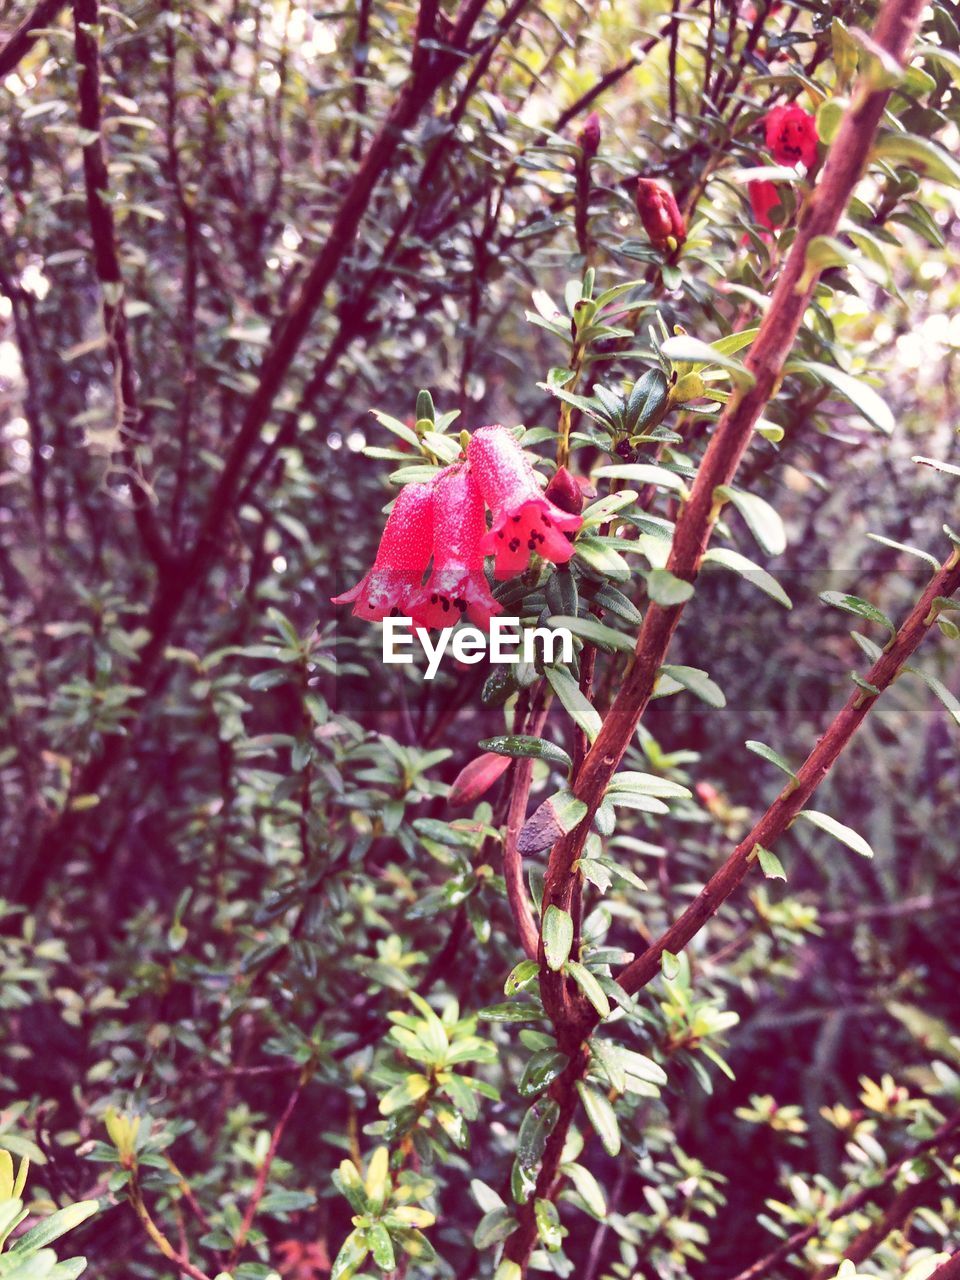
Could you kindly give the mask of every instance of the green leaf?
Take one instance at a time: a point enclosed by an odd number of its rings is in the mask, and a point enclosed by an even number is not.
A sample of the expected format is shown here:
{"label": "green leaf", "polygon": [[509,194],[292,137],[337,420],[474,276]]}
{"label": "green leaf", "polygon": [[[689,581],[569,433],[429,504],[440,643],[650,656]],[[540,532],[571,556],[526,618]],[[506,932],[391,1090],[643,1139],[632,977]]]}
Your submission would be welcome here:
{"label": "green leaf", "polygon": [[493,1280],[522,1280],[522,1272],[520,1266],[514,1262],[509,1260],[503,1260],[498,1266],[493,1278]]}
{"label": "green leaf", "polygon": [[559,1106],[551,1100],[540,1099],[531,1106],[522,1119],[517,1137],[516,1159],[526,1169],[535,1168],[540,1162],[548,1139],[559,1117]]}
{"label": "green leaf", "polygon": [[557,1209],[553,1202],[547,1199],[537,1198],[534,1205],[535,1219],[538,1237],[543,1245],[551,1252],[559,1250],[562,1244],[563,1234]]}
{"label": "green leaf", "polygon": [[777,556],[783,553],[787,544],[786,533],[780,516],[770,504],[756,495],[737,490],[729,486],[719,486],[715,492],[717,499],[731,502],[741,515],[761,549],[768,555]]}
{"label": "green leaf", "polygon": [[385,1226],[379,1222],[374,1222],[367,1229],[367,1235],[371,1251],[375,1262],[383,1271],[393,1271],[396,1266],[396,1257],[390,1236]]}
{"label": "green leaf", "polygon": [[960,702],[952,693],[939,679],[919,668],[910,665],[905,666],[904,670],[918,677],[925,682],[930,689],[940,701],[958,726],[960,726]]}
{"label": "green leaf", "polygon": [[686,487],[682,476],[661,466],[645,463],[603,465],[593,472],[594,476],[631,481],[638,484],[667,488],[682,493]]}
{"label": "green leaf", "polygon": [[744,743],[747,749],[773,764],[795,780],[796,774],[784,757],[762,742],[755,740],[748,740]]}
{"label": "green leaf", "polygon": [[872,425],[886,435],[892,434],[896,421],[887,401],[872,387],[860,378],[842,371],[832,366],[813,361],[795,360],[790,363],[788,369],[801,369],[811,373],[829,385],[845,399]]}
{"label": "green leaf", "polygon": [[710,706],[720,709],[726,706],[725,696],[719,687],[703,670],[683,665],[665,665],[660,668],[658,675],[658,686],[661,677],[667,677],[678,685],[694,694]]}
{"label": "green leaf", "polygon": [[771,851],[757,844],[754,850],[765,878],[787,880],[786,873],[778,857]]}
{"label": "green leaf", "polygon": [[567,790],[556,793],[541,804],[525,822],[519,833],[517,840],[518,851],[524,855],[530,855],[550,848],[564,835],[575,828],[588,812],[588,806]]}
{"label": "green leaf", "polygon": [[704,555],[703,562],[716,564],[734,571],[788,609],[792,608],[792,603],[783,589],[774,577],[747,557],[730,548],[711,548]]}
{"label": "green leaf", "polygon": [[488,1248],[507,1239],[517,1227],[517,1221],[510,1209],[503,1205],[486,1213],[478,1225],[473,1236],[473,1244],[475,1248],[482,1249]]}
{"label": "green leaf", "polygon": [[868,533],[867,537],[877,543],[912,555],[922,560],[935,569],[939,567],[938,562],[933,555],[923,550],[874,533]]}
{"label": "green leaf", "polygon": [[819,811],[806,809],[799,812],[796,817],[805,819],[815,826],[823,830],[855,851],[865,857],[872,858],[874,854],[872,849],[868,842],[854,830],[830,816]]}
{"label": "green leaf", "polygon": [[588,1211],[599,1219],[606,1218],[607,1208],[602,1189],[593,1174],[584,1166],[574,1163],[566,1163],[561,1166],[561,1172],[569,1178]]}
{"label": "green leaf", "polygon": [[504,985],[504,993],[508,996],[514,995],[524,986],[537,976],[539,968],[536,962],[528,959],[518,963],[508,976]]}
{"label": "green leaf", "polygon": [[527,1063],[517,1087],[521,1097],[531,1097],[543,1092],[569,1065],[569,1057],[554,1048],[546,1048],[533,1053]]}
{"label": "green leaf", "polygon": [[602,727],[602,718],[580,689],[577,683],[566,668],[558,666],[547,666],[544,670],[544,675],[564,708],[592,743]]}
{"label": "green leaf", "polygon": [[70,1205],[51,1214],[40,1223],[20,1236],[10,1247],[9,1253],[32,1252],[44,1248],[66,1233],[74,1229],[99,1210],[99,1200],[86,1200]]}
{"label": "green leaf", "polygon": [[647,591],[651,601],[664,608],[681,605],[691,598],[694,593],[693,584],[677,577],[666,569],[653,569],[646,574]]}
{"label": "green leaf", "polygon": [[525,735],[504,735],[482,740],[478,745],[481,750],[501,755],[517,758],[535,758],[562,765],[566,768],[572,767],[572,759],[564,749],[542,738]]}
{"label": "green leaf", "polygon": [[590,1051],[599,1068],[608,1081],[611,1087],[618,1093],[625,1093],[627,1088],[626,1071],[622,1062],[616,1054],[612,1052],[610,1044],[594,1036],[590,1042]]}
{"label": "green leaf", "polygon": [[690,798],[692,794],[689,788],[655,774],[629,770],[623,770],[614,775],[607,787],[607,793],[618,791],[632,791],[653,797],[665,799],[679,799]]}
{"label": "green leaf", "polygon": [[569,957],[574,933],[572,918],[569,913],[552,904],[547,908],[542,921],[542,936],[546,961],[549,968],[554,971],[559,971]]}
{"label": "green leaf", "polygon": [[672,337],[662,343],[661,351],[673,364],[690,363],[702,367],[715,365],[729,370],[733,381],[739,386],[747,389],[755,384],[755,378],[742,362],[726,354],[715,346],[704,342],[689,335],[685,334]]}
{"label": "green leaf", "polygon": [[552,629],[565,628],[575,635],[606,652],[622,652],[633,653],[635,646],[634,638],[601,623],[594,618],[585,618],[561,615],[548,618],[548,624]]}
{"label": "green leaf", "polygon": [[572,978],[595,1010],[601,1019],[608,1017],[611,1011],[608,998],[594,975],[578,962],[568,960],[563,970]]}
{"label": "green leaf", "polygon": [[504,1002],[482,1008],[476,1015],[480,1020],[495,1022],[537,1022],[542,1020],[544,1016],[542,1009],[531,1004],[523,1005]]}
{"label": "green leaf", "polygon": [[341,1162],[337,1171],[333,1176],[333,1180],[338,1189],[348,1200],[352,1208],[359,1214],[367,1212],[369,1206],[361,1175],[352,1160],[346,1159]]}
{"label": "green leaf", "polygon": [[431,1087],[430,1082],[425,1076],[415,1073],[408,1076],[401,1082],[389,1090],[380,1101],[379,1110],[381,1115],[388,1116],[403,1108],[411,1105],[429,1093]]}
{"label": "green leaf", "polygon": [[582,1081],[577,1081],[576,1087],[590,1122],[599,1137],[606,1152],[612,1157],[618,1156],[621,1146],[621,1137],[619,1127],[613,1107],[605,1096]]}
{"label": "green leaf", "polygon": [[338,1252],[331,1271],[330,1280],[349,1280],[366,1257],[369,1251],[366,1230],[358,1228],[349,1234]]}
{"label": "green leaf", "polygon": [[892,633],[896,631],[894,624],[880,609],[857,596],[834,591],[820,592],[819,598],[822,602],[830,606],[839,608],[880,625]]}
{"label": "green leaf", "polygon": [[951,153],[927,139],[908,133],[885,132],[876,142],[873,151],[875,157],[903,164],[911,171],[953,187],[960,187],[960,164]]}

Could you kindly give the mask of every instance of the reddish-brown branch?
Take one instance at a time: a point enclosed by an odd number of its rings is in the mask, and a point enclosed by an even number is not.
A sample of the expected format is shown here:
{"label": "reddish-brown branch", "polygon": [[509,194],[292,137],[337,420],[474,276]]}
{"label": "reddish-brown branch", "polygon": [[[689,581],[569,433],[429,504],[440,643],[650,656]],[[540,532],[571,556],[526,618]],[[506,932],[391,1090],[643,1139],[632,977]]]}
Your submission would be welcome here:
{"label": "reddish-brown branch", "polygon": [[945,1262],[940,1265],[935,1271],[930,1274],[929,1280],[960,1280],[960,1249]]}
{"label": "reddish-brown branch", "polygon": [[[801,213],[796,236],[746,364],[755,382],[749,389],[732,397],[705,452],[689,497],[678,518],[668,568],[677,578],[694,581],[720,511],[716,489],[731,483],[763,409],[779,384],[784,366],[816,284],[817,273],[807,268],[808,249],[815,237],[832,235],[862,172],[890,89],[872,89],[862,81],[824,165],[821,178]],[[682,605],[665,608],[650,602],[639,633],[634,661],[593,745],[575,779],[573,791],[589,808],[582,823],[555,846],[549,858],[544,901],[570,911],[578,877],[572,868],[581,853],[595,813],[650,700],[659,671],[682,612]],[[887,0],[874,31],[874,42],[899,63],[903,61],[923,8],[922,0]],[[582,1015],[582,1002],[561,975],[545,969],[541,977],[545,1005],[555,1023]]]}
{"label": "reddish-brown branch", "polygon": [[235,1239],[234,1247],[227,1266],[227,1271],[232,1271],[242,1250],[254,1220],[259,1205],[265,1192],[271,1168],[286,1126],[301,1095],[305,1082],[303,1075],[291,1094],[283,1111],[273,1130],[267,1154],[258,1172],[254,1189]]}
{"label": "reddish-brown branch", "polygon": [[112,206],[109,201],[109,176],[102,134],[99,42],[99,0],[74,0],[75,45],[78,68],[78,124],[92,139],[82,148],[88,219],[93,242],[95,270],[102,289],[103,320],[116,379],[117,424],[123,457],[128,471],[134,518],[145,549],[160,568],[170,565],[171,557],[156,520],[153,504],[139,473],[136,450],[141,424],[137,383],[126,320],[123,287]]}
{"label": "reddish-brown branch", "polygon": [[[864,1187],[838,1204],[826,1217],[796,1232],[775,1249],[735,1276],[731,1280],[759,1280],[777,1273],[780,1265],[823,1230],[824,1224],[845,1218],[873,1201],[894,1182],[905,1165],[922,1156],[941,1147],[955,1137],[960,1129],[960,1110],[952,1114],[931,1137],[917,1144],[887,1168],[880,1181],[873,1185]],[[939,1271],[933,1274],[947,1280],[947,1274]],[[950,1280],[960,1275],[959,1271],[950,1274]]]}
{"label": "reddish-brown branch", "polygon": [[[531,907],[523,875],[523,860],[518,848],[519,833],[525,821],[534,761],[530,758],[518,758],[511,766],[508,781],[510,798],[504,832],[503,849],[503,868],[508,900],[523,949],[528,959],[536,960],[538,956],[539,932]],[[541,689],[538,705],[534,706],[526,723],[519,726],[518,732],[535,736],[540,735],[548,713],[548,705]]]}
{"label": "reddish-brown branch", "polygon": [[[663,951],[680,952],[743,880],[753,865],[757,845],[770,849],[790,825],[829,772],[861,724],[875,700],[875,695],[856,689],[791,781],[678,920],[652,945],[619,973],[618,980],[630,994],[636,992],[658,974]],[[882,692],[894,681],[933,624],[933,600],[939,596],[950,596],[960,588],[960,551],[955,551],[933,578],[897,634],[866,675],[865,680]]]}
{"label": "reddish-brown branch", "polygon": [[0,81],[13,72],[21,60],[29,51],[37,39],[36,30],[51,26],[62,9],[66,7],[66,0],[40,0],[28,16],[18,26],[0,50]]}

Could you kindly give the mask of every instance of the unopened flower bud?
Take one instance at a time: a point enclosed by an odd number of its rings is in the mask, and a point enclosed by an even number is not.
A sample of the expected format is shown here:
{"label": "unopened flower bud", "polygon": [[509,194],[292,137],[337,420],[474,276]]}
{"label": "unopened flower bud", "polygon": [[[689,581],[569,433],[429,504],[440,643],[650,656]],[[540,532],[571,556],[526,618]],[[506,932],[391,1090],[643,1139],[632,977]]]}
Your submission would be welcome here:
{"label": "unopened flower bud", "polygon": [[686,236],[686,225],[675,198],[670,190],[654,180],[641,178],[637,182],[636,205],[644,227],[654,247],[662,251],[668,250],[673,251],[685,242]]}
{"label": "unopened flower bud", "polygon": [[590,112],[577,136],[577,141],[585,157],[589,158],[596,155],[600,144],[602,133],[600,118],[597,112]]}
{"label": "unopened flower bud", "polygon": [[503,755],[488,752],[482,754],[471,761],[462,769],[451,786],[448,799],[451,806],[460,807],[476,803],[494,784],[511,764],[511,758]]}
{"label": "unopened flower bud", "polygon": [[584,499],[582,490],[575,477],[570,473],[566,467],[560,466],[556,471],[544,491],[544,496],[551,502],[564,511],[574,515],[579,515],[583,507]]}

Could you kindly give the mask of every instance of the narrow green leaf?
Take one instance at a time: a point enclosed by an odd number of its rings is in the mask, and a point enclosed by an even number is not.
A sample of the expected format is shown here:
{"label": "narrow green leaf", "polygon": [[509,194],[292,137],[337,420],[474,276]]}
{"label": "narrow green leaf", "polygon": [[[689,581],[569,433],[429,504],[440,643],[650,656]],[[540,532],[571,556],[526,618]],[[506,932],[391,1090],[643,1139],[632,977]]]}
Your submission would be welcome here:
{"label": "narrow green leaf", "polygon": [[619,1154],[621,1146],[621,1137],[619,1127],[613,1107],[605,1096],[582,1081],[577,1081],[576,1087],[591,1125],[597,1133],[606,1152],[613,1157]]}
{"label": "narrow green leaf", "polygon": [[559,1250],[562,1244],[563,1234],[557,1209],[553,1202],[547,1199],[537,1198],[534,1205],[535,1219],[538,1237],[547,1250],[553,1252]]}
{"label": "narrow green leaf", "polygon": [[652,485],[669,489],[682,493],[686,487],[682,476],[663,467],[647,463],[633,463],[631,464],[612,464],[601,466],[593,472],[594,476],[625,480],[644,485]]}
{"label": "narrow green leaf", "polygon": [[566,628],[573,634],[607,652],[622,652],[633,653],[636,639],[601,623],[594,618],[585,618],[561,615],[548,618],[548,625],[553,629]]}
{"label": "narrow green leaf", "polygon": [[515,995],[519,990],[536,977],[539,971],[537,962],[527,959],[518,963],[507,977],[504,986],[504,993],[508,996]]}
{"label": "narrow green leaf", "polygon": [[958,726],[960,726],[960,702],[953,694],[939,679],[922,670],[911,665],[905,667],[904,670],[922,679],[943,705]]}
{"label": "narrow green leaf", "polygon": [[663,677],[667,677],[678,685],[694,694],[710,706],[720,709],[726,706],[725,696],[719,687],[703,670],[683,665],[665,665],[660,668],[658,682]]}
{"label": "narrow green leaf", "polygon": [[868,842],[854,830],[830,816],[819,811],[806,809],[799,812],[796,818],[804,818],[813,825],[823,830],[855,851],[865,857],[872,858],[874,854],[872,849]]}
{"label": "narrow green leaf", "polygon": [[601,1019],[608,1017],[611,1011],[608,998],[594,975],[581,964],[575,961],[567,961],[564,970],[576,983],[586,998],[593,1007]]}
{"label": "narrow green leaf", "polygon": [[825,591],[820,593],[819,598],[822,602],[830,606],[839,608],[880,625],[892,633],[896,631],[895,626],[885,613],[867,601],[857,596],[835,591]]}
{"label": "narrow green leaf", "polygon": [[874,145],[874,155],[879,158],[900,163],[912,171],[948,186],[960,187],[960,164],[950,152],[929,140],[909,133],[885,132]]}
{"label": "narrow green leaf", "polygon": [[517,1223],[513,1213],[505,1206],[493,1209],[485,1214],[478,1225],[473,1236],[473,1244],[475,1248],[482,1249],[488,1248],[506,1239],[516,1229]]}
{"label": "narrow green leaf", "polygon": [[393,1245],[389,1234],[385,1226],[379,1222],[374,1222],[367,1229],[367,1236],[372,1254],[375,1262],[383,1271],[393,1271],[397,1265]]}
{"label": "narrow green leaf", "polygon": [[792,608],[792,603],[784,590],[772,575],[740,553],[729,548],[710,548],[703,557],[704,563],[712,563],[729,569],[737,573],[788,609]]}
{"label": "narrow green leaf", "polygon": [[543,1092],[569,1065],[569,1057],[554,1048],[544,1048],[533,1053],[526,1065],[517,1087],[521,1097],[531,1097]]}
{"label": "narrow green leaf", "polygon": [[17,1238],[9,1248],[9,1253],[33,1252],[46,1247],[61,1236],[74,1229],[98,1211],[100,1203],[96,1200],[86,1200],[70,1205],[51,1214],[40,1223]]}
{"label": "narrow green leaf", "polygon": [[755,740],[747,740],[745,744],[746,748],[776,766],[793,779],[797,778],[796,774],[784,757],[762,742]]}
{"label": "narrow green leaf", "polygon": [[786,533],[780,516],[770,504],[756,495],[737,490],[729,486],[719,486],[716,491],[717,498],[731,503],[741,515],[761,549],[768,555],[777,556],[783,553],[787,544]]}
{"label": "narrow green leaf", "polygon": [[605,1218],[607,1213],[607,1207],[601,1187],[592,1173],[582,1165],[574,1163],[561,1165],[561,1172],[569,1178],[588,1211],[599,1219]]}
{"label": "narrow green leaf", "polygon": [[542,935],[545,957],[549,968],[554,971],[559,971],[569,957],[573,939],[573,921],[569,913],[552,904],[545,911],[542,923]]}
{"label": "narrow green leaf", "polygon": [[577,683],[566,668],[558,666],[547,666],[544,670],[544,675],[567,712],[587,736],[590,742],[594,741],[602,726],[602,718],[579,688]]}
{"label": "narrow green leaf", "polygon": [[797,360],[791,362],[790,368],[798,368],[812,373],[829,385],[851,404],[872,425],[886,435],[892,434],[896,421],[887,401],[872,387],[859,377],[849,374],[829,365],[813,361]]}
{"label": "narrow green leaf", "polygon": [[563,765],[566,769],[572,765],[572,759],[564,749],[542,738],[525,735],[504,735],[482,740],[478,745],[481,750],[501,755],[517,758],[529,757]]}

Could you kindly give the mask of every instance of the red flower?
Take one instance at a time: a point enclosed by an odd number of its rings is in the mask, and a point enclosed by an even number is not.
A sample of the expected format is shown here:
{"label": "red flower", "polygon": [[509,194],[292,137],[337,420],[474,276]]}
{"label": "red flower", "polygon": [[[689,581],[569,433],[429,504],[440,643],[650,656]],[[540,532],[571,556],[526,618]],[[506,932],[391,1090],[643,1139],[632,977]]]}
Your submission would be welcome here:
{"label": "red flower", "polygon": [[379,621],[391,614],[406,614],[413,594],[420,589],[423,576],[432,552],[434,519],[433,484],[422,483],[405,485],[397,496],[383,532],[373,567],[355,587],[333,599],[333,603],[354,603],[353,614],[370,621]]}
{"label": "red flower", "polygon": [[815,117],[797,105],[782,105],[773,109],[767,114],[765,124],[767,146],[778,164],[795,165],[801,161],[809,169],[817,159],[818,141]]}
{"label": "red flower", "polygon": [[468,458],[483,497],[493,514],[493,525],[480,542],[481,551],[495,555],[495,576],[502,579],[521,572],[528,566],[532,551],[557,564],[567,563],[573,553],[572,545],[564,536],[564,532],[578,529],[582,523],[581,516],[563,511],[543,494],[534,471],[513,436],[500,425],[481,427],[473,436],[468,447]]}
{"label": "red flower", "polygon": [[[670,190],[659,183],[650,179],[638,178],[636,193],[636,205],[644,227],[654,246],[661,251],[677,247],[683,243],[686,237],[686,225],[675,198]],[[675,241],[675,246],[669,243],[671,238]]]}
{"label": "red flower", "polygon": [[459,465],[444,470],[435,480],[433,486],[433,568],[427,583],[410,598],[410,612],[415,623],[430,628],[443,628],[455,625],[466,613],[477,626],[488,627],[491,616],[502,613],[502,609],[490,592],[484,570],[483,540],[486,534],[486,522],[483,498],[470,467]]}
{"label": "red flower", "polygon": [[773,209],[780,207],[782,202],[777,186],[773,182],[765,180],[756,180],[748,183],[748,189],[752,212],[755,220],[758,224],[772,230],[776,229],[770,215]]}
{"label": "red flower", "polygon": [[597,112],[590,112],[577,136],[577,141],[585,157],[594,157],[598,150],[602,134],[600,118]]}

